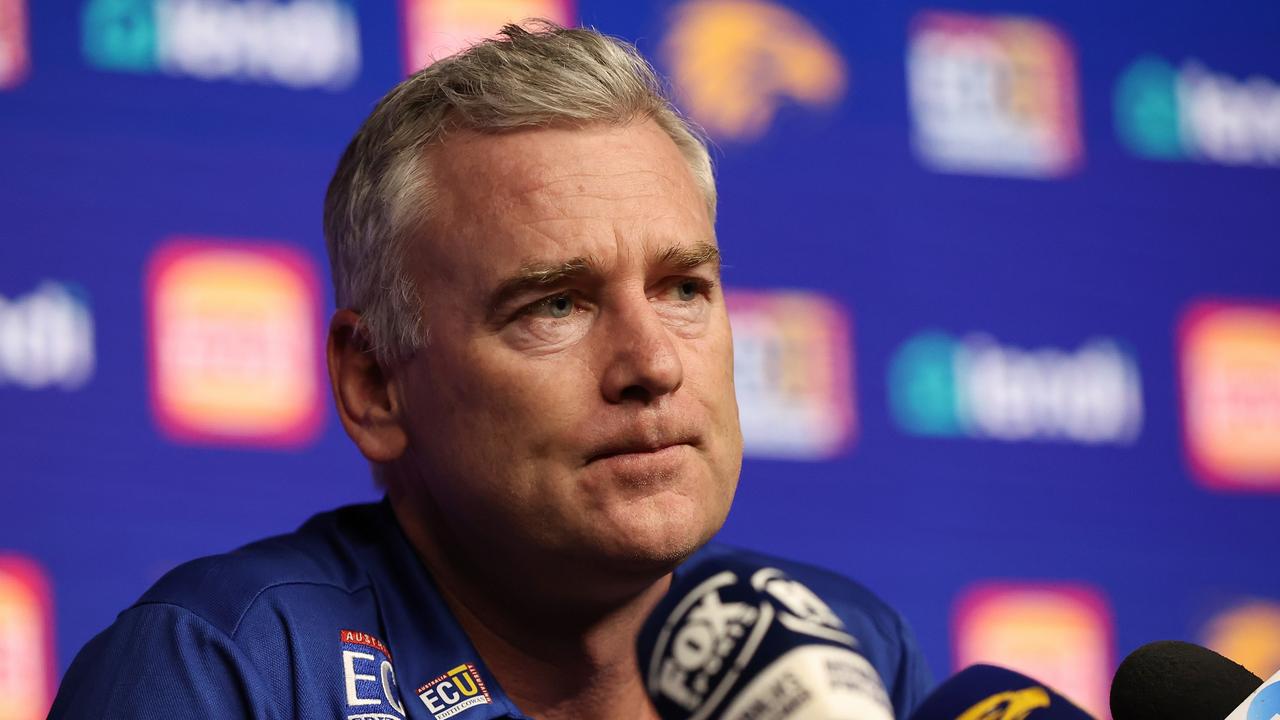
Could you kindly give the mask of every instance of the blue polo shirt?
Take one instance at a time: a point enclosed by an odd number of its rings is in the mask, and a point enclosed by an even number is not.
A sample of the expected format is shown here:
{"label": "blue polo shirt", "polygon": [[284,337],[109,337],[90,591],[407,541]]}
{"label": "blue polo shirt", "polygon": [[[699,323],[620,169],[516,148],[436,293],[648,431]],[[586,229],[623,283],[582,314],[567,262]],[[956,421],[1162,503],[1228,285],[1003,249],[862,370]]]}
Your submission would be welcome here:
{"label": "blue polo shirt", "polygon": [[[296,532],[251,544],[234,552],[192,561],[170,572],[79,653],[63,679],[50,718],[344,718],[348,720],[484,720],[502,717],[525,718],[493,677],[448,608],[385,503],[350,506],[313,517]],[[729,555],[777,567],[816,591],[844,621],[883,680],[898,718],[905,718],[929,688],[928,672],[901,617],[864,588],[838,575],[812,567],[711,544],[695,555],[684,567]]]}

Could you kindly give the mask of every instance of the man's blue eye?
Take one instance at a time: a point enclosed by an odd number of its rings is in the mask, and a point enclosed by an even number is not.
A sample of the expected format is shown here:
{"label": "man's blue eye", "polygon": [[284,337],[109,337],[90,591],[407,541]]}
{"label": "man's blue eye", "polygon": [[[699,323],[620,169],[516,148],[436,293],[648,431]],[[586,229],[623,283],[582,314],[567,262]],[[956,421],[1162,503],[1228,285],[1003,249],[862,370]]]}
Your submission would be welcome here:
{"label": "man's blue eye", "polygon": [[569,316],[573,310],[574,306],[573,300],[568,295],[562,295],[547,299],[545,302],[547,312],[550,317],[558,319]]}
{"label": "man's blue eye", "polygon": [[698,291],[698,284],[693,281],[687,281],[680,283],[677,287],[677,292],[678,298],[682,301],[691,301],[696,298]]}

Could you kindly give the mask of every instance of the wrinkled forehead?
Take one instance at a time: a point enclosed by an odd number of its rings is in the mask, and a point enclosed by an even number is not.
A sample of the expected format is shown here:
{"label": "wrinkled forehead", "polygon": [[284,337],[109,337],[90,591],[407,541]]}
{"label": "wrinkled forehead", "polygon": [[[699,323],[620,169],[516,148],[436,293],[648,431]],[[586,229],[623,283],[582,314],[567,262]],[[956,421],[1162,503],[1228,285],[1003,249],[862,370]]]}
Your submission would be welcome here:
{"label": "wrinkled forehead", "polygon": [[652,120],[630,124],[542,128],[495,134],[459,131],[433,150],[429,162],[434,192],[423,257],[430,265],[455,277],[474,276],[477,282],[491,279],[522,265],[588,256],[604,261],[651,255],[673,245],[715,242],[703,197],[679,149]]}

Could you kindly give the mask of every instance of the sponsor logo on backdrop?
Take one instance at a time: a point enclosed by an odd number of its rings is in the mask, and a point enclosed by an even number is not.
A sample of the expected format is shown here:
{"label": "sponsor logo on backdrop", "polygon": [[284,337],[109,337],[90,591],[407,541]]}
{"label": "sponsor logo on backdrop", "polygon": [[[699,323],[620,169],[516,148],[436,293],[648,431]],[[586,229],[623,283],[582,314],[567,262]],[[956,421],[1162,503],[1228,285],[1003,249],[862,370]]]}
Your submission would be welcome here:
{"label": "sponsor logo on backdrop", "polygon": [[1261,305],[1202,302],[1191,306],[1183,316],[1179,329],[1182,401],[1185,445],[1194,474],[1203,483],[1213,488],[1280,491],[1280,305]]}
{"label": "sponsor logo on backdrop", "polygon": [[405,717],[405,711],[399,696],[399,691],[389,649],[378,637],[361,631],[345,629],[339,631],[345,696],[347,705],[347,720],[400,720]]}
{"label": "sponsor logo on backdrop", "polygon": [[891,360],[888,379],[890,408],[897,425],[908,433],[925,436],[983,438],[1006,441],[1040,440],[1085,443],[1132,443],[1139,437],[1143,420],[1143,399],[1138,364],[1122,344],[1107,338],[1095,338],[1072,350],[1048,348],[1025,349],[1004,344],[984,334],[971,334],[958,339],[943,332],[923,332],[901,344]]}
{"label": "sponsor logo on backdrop", "polygon": [[29,73],[30,57],[25,0],[0,0],[0,90],[10,89],[22,83]]}
{"label": "sponsor logo on backdrop", "polygon": [[1239,663],[1260,677],[1268,677],[1280,667],[1280,603],[1272,600],[1252,599],[1236,604],[1214,615],[1205,625],[1200,634],[1202,644]]}
{"label": "sponsor logo on backdrop", "polygon": [[1121,141],[1134,153],[1148,158],[1170,160],[1196,160],[1219,164],[1272,166],[1280,165],[1280,83],[1260,75],[1238,78],[1209,68],[1198,60],[1189,59],[1176,66],[1158,57],[1146,56],[1134,61],[1120,77],[1116,85],[1114,103],[1116,129]]}
{"label": "sponsor logo on backdrop", "polygon": [[575,0],[400,0],[404,41],[405,72],[411,74],[437,60],[454,54],[478,41],[494,36],[503,25],[533,18],[545,19],[566,27],[575,25]]}
{"label": "sponsor logo on backdrop", "polygon": [[1083,159],[1074,51],[1066,35],[1046,21],[1024,17],[972,15],[928,10],[916,16],[911,24],[907,58],[907,75],[915,152],[925,166],[944,172],[1056,178],[1078,169]]}
{"label": "sponsor logo on backdrop", "polygon": [[54,387],[65,390],[76,390],[88,383],[95,370],[94,321],[86,294],[79,286],[46,280],[30,293],[10,298],[0,297],[0,388],[11,386],[32,390]]}
{"label": "sponsor logo on backdrop", "polygon": [[831,107],[843,97],[848,79],[845,63],[835,46],[805,18],[782,5],[756,0],[688,0],[671,10],[670,28],[662,42],[660,53],[682,108],[715,138],[748,141],[766,133],[781,105],[788,102],[810,107]]}
{"label": "sponsor logo on backdrop", "polygon": [[46,717],[52,702],[55,683],[55,666],[53,651],[52,599],[45,573],[34,561],[21,556],[0,554],[0,717],[26,720]]}
{"label": "sponsor logo on backdrop", "polygon": [[1102,593],[1095,588],[1081,585],[990,583],[969,588],[957,601],[953,616],[953,633],[955,668],[960,669],[976,663],[987,663],[1007,667],[1042,681],[1097,717],[1107,717],[1113,653],[1113,623],[1109,605]]}
{"label": "sponsor logo on backdrop", "polygon": [[295,89],[342,90],[356,80],[361,64],[359,27],[354,6],[342,0],[87,0],[82,15],[82,51],[89,64],[101,70],[145,74],[158,73],[204,81],[228,81],[277,85]]}
{"label": "sponsor logo on backdrop", "polygon": [[730,291],[725,294],[734,334],[735,383],[747,456],[799,459],[820,459],[834,456],[852,443],[855,433],[854,378],[851,322],[847,313],[834,300],[812,293],[793,291],[762,292]]}
{"label": "sponsor logo on backdrop", "polygon": [[444,720],[472,707],[493,703],[492,698],[478,670],[470,663],[464,663],[417,688],[418,696],[436,720]]}
{"label": "sponsor logo on backdrop", "polygon": [[309,442],[318,434],[323,416],[319,329],[320,287],[312,261],[302,252],[287,245],[211,239],[172,238],[164,243],[153,255],[148,267],[146,292],[150,335],[151,399],[155,419],[163,432],[178,441],[224,445],[296,446]]}

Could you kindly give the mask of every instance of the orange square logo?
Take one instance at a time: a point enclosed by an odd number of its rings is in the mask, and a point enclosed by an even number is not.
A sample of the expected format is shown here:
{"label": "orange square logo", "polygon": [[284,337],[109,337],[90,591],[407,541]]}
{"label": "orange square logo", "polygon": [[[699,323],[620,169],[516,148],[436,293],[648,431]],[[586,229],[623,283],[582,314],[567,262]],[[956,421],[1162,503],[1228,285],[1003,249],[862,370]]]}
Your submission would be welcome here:
{"label": "orange square logo", "polygon": [[1046,683],[1096,717],[1108,717],[1110,679],[1113,667],[1113,619],[1103,595],[1094,588],[1079,585],[990,583],[971,587],[955,604],[953,636],[955,663],[957,670],[976,663],[986,663],[1007,667]]}
{"label": "orange square logo", "polygon": [[25,79],[29,71],[30,61],[25,0],[0,0],[0,90],[16,87]]}
{"label": "orange square logo", "polygon": [[1203,302],[1194,305],[1184,314],[1179,330],[1182,401],[1185,446],[1193,471],[1203,484],[1216,489],[1280,491],[1280,305],[1273,306]]}
{"label": "orange square logo", "polygon": [[279,244],[250,244],[207,239],[178,238],[167,241],[152,257],[147,274],[147,299],[150,330],[151,398],[154,415],[163,433],[182,442],[231,445],[300,446],[315,438],[323,420],[319,317],[320,291],[312,261],[298,250]]}
{"label": "orange square logo", "polygon": [[401,0],[401,20],[403,30],[406,74],[412,74],[435,61],[456,53],[476,42],[496,35],[503,25],[532,18],[546,19],[566,27],[575,25],[575,9],[573,0]]}
{"label": "orange square logo", "polygon": [[835,301],[812,293],[791,291],[773,292],[726,291],[734,339],[735,384],[746,453],[753,456],[798,459],[824,459],[840,453],[851,443],[855,433],[852,334],[849,316]]}
{"label": "orange square logo", "polygon": [[1260,677],[1269,677],[1280,665],[1280,602],[1256,598],[1247,598],[1218,612],[1204,626],[1200,634],[1203,645],[1240,664]]}
{"label": "orange square logo", "polygon": [[47,579],[39,566],[27,558],[11,555],[0,555],[0,717],[22,720],[46,717],[52,702],[55,685],[55,667],[53,653],[52,599]]}

